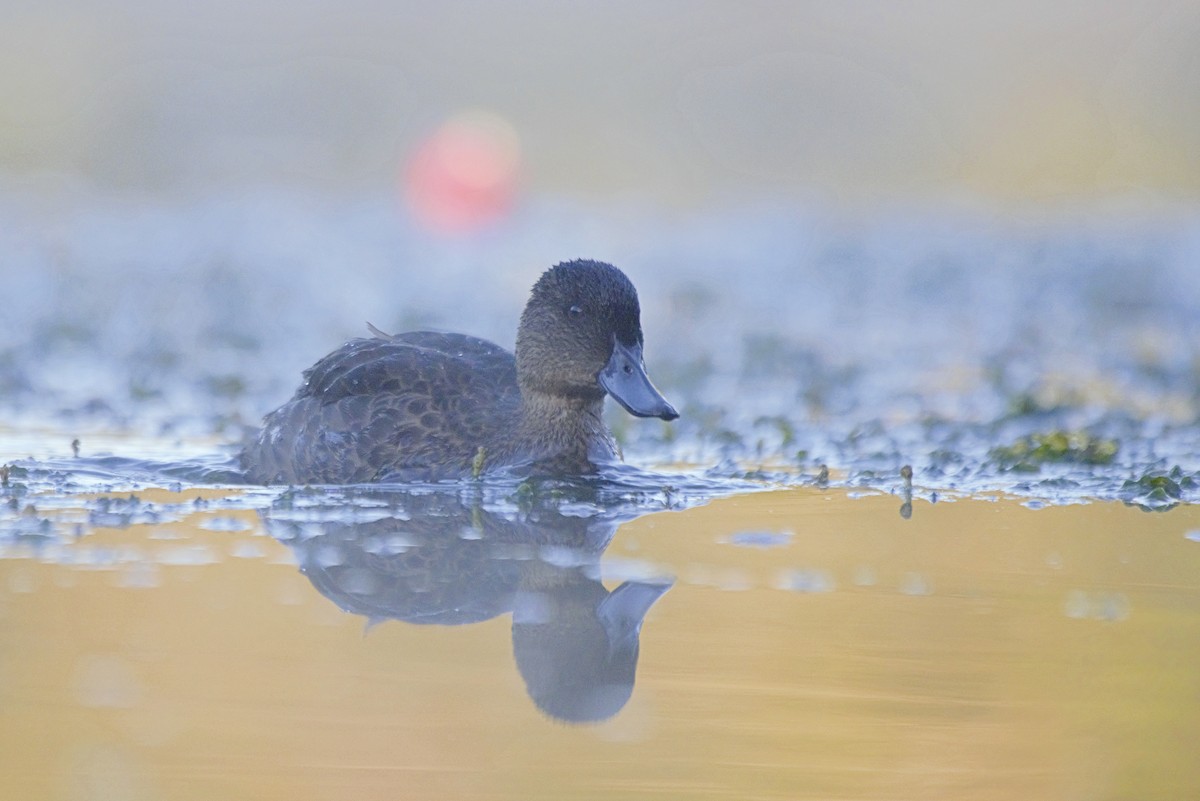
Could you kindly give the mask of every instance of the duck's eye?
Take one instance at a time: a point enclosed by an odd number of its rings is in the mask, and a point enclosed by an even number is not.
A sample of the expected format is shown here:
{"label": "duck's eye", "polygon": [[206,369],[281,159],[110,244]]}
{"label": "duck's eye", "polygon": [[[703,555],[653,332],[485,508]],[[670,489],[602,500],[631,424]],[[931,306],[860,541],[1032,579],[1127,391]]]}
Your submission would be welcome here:
{"label": "duck's eye", "polygon": [[573,318],[580,317],[583,313],[583,308],[579,305],[571,305],[568,310],[568,315]]}

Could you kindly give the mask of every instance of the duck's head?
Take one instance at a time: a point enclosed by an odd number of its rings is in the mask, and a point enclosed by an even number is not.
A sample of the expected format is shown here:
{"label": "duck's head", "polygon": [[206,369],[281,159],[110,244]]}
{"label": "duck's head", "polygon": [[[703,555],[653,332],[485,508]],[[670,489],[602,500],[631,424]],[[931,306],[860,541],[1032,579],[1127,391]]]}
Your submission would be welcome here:
{"label": "duck's head", "polygon": [[523,390],[587,402],[601,399],[606,392],[633,415],[673,420],[679,414],[651,383],[643,362],[643,338],[638,297],[634,286],[620,270],[603,262],[579,260],[559,264],[546,271],[535,285],[520,321],[516,346],[518,380]]}

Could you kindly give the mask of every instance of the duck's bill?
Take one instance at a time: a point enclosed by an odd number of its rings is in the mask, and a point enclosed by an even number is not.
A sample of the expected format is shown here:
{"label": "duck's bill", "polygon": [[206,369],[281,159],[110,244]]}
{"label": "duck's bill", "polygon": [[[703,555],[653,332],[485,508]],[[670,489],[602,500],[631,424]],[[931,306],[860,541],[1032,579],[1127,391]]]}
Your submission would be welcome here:
{"label": "duck's bill", "polygon": [[641,345],[628,346],[614,340],[613,351],[609,361],[596,377],[603,389],[631,414],[641,417],[656,417],[666,420],[676,419],[679,415],[673,407],[652,384],[644,366]]}

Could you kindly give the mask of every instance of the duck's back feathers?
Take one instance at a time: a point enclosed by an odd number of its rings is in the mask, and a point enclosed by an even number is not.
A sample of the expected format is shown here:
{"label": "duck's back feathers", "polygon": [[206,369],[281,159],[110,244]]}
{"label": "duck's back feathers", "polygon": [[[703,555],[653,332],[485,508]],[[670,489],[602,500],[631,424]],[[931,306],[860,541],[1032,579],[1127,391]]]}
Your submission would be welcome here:
{"label": "duck's back feathers", "polygon": [[478,448],[495,444],[499,427],[515,425],[520,401],[513,355],[493,343],[457,333],[412,332],[386,338],[354,339],[321,360],[304,374],[305,380],[291,400],[267,417],[257,440],[246,449],[242,459],[251,480],[264,483],[352,483],[372,481],[386,477],[439,478],[469,474]]}
{"label": "duck's back feathers", "polygon": [[462,334],[420,331],[382,337],[351,340],[304,372],[304,381],[292,400],[308,397],[320,398],[324,403],[332,403],[344,397],[382,392],[400,392],[417,397],[439,386],[446,389],[473,388],[495,391],[501,389],[517,392],[515,361],[511,353],[488,341]]}

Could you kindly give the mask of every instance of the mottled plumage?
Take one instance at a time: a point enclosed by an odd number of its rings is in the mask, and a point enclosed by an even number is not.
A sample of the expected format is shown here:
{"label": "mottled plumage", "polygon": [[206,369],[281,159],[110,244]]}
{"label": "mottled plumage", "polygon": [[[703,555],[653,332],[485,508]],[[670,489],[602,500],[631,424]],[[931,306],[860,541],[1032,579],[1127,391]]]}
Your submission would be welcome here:
{"label": "mottled plumage", "polygon": [[309,369],[293,399],[267,416],[260,434],[244,449],[240,460],[249,480],[259,483],[349,483],[465,477],[477,472],[520,466],[548,473],[579,473],[613,456],[613,444],[601,418],[604,394],[611,394],[633,414],[673,419],[678,415],[653,387],[644,371],[639,307],[635,289],[619,269],[599,262],[575,261],[550,268],[535,285],[518,329],[516,356],[485,340],[460,334],[417,332],[350,341]]}

